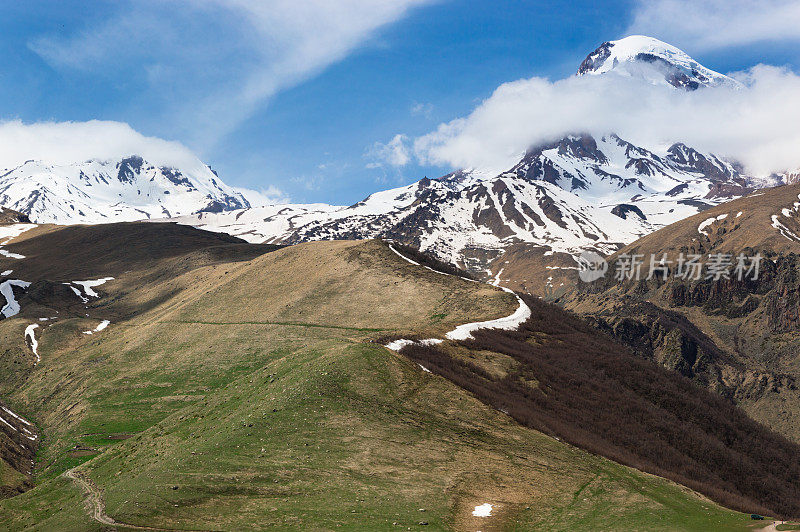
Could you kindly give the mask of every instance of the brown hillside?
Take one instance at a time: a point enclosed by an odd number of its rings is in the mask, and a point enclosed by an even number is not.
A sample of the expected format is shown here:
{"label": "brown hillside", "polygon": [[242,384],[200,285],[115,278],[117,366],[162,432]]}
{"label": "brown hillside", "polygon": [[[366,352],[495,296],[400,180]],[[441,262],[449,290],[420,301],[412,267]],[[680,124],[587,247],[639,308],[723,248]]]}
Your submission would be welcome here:
{"label": "brown hillside", "polygon": [[402,349],[403,353],[432,371],[447,378],[526,425],[561,438],[577,446],[649,472],[670,478],[704,493],[723,504],[745,511],[764,512],[787,516],[800,516],[800,466],[795,458],[800,454],[800,446],[761,426],[723,398],[695,386],[688,379],[635,356],[628,349],[560,308],[526,296],[534,314],[519,331],[486,330],[475,333],[475,339],[451,345],[427,346],[416,344]]}
{"label": "brown hillside", "polygon": [[[797,254],[800,250],[799,226],[800,184],[764,190],[713,208],[662,229],[627,246],[609,258],[610,268],[606,278],[592,283],[578,283],[576,289],[559,299],[559,303],[589,318],[595,325],[629,346],[638,354],[686,376],[739,404],[755,418],[795,440],[800,441],[800,267]],[[706,278],[686,280],[675,277],[679,253],[701,255],[705,263],[711,253],[762,255],[758,280],[746,275],[739,281],[731,270],[731,278]],[[660,278],[618,281],[612,277],[621,254],[638,254],[644,257],[643,278],[647,275],[650,254],[660,258],[666,252],[672,274],[666,281]]]}

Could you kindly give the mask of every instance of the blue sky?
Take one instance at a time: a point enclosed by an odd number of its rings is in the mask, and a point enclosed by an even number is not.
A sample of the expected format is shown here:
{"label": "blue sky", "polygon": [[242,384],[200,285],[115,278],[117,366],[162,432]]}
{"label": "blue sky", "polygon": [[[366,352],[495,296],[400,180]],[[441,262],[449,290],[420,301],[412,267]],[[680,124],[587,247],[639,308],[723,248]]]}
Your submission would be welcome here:
{"label": "blue sky", "polygon": [[[181,3],[153,0],[127,1],[30,1],[3,5],[0,15],[0,119],[28,122],[106,120],[126,122],[142,134],[181,142],[216,169],[227,183],[285,196],[296,202],[352,203],[375,191],[446,173],[449,165],[431,166],[413,158],[400,166],[380,159],[380,146],[400,133],[410,140],[436,129],[438,124],[468,115],[502,83],[535,76],[557,80],[572,75],[585,55],[601,43],[640,30],[676,45],[710,68],[723,72],[743,70],[759,63],[785,66],[797,73],[800,59],[792,2],[761,2],[762,18],[726,16],[719,2],[708,2],[704,11],[687,13],[684,22],[671,11],[697,4],[671,0],[649,2],[598,2],[422,0],[314,2],[315,12],[306,12],[287,1],[209,0]],[[748,2],[732,1],[738,11],[747,15]],[[747,32],[735,25],[747,23]]]}

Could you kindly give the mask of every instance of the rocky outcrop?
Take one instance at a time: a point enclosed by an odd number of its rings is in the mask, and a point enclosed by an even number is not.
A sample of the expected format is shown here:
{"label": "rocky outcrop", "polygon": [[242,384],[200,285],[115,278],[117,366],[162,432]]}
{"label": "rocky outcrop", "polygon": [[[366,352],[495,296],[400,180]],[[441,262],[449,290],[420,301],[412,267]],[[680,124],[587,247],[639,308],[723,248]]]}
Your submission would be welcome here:
{"label": "rocky outcrop", "polygon": [[645,220],[647,219],[644,213],[637,206],[628,204],[619,204],[612,209],[611,213],[623,219],[627,219],[628,215],[634,215],[639,217],[640,219]]}
{"label": "rocky outcrop", "polygon": [[650,303],[643,302],[623,306],[615,311],[588,316],[588,320],[597,327],[633,349],[638,355],[652,360],[667,368],[675,371],[729,397],[734,393],[722,382],[721,373],[717,368],[720,364],[732,365],[725,353],[712,340],[681,314],[662,309]]}
{"label": "rocky outcrop", "polygon": [[0,224],[28,223],[31,222],[29,217],[25,214],[8,208],[0,207]]}

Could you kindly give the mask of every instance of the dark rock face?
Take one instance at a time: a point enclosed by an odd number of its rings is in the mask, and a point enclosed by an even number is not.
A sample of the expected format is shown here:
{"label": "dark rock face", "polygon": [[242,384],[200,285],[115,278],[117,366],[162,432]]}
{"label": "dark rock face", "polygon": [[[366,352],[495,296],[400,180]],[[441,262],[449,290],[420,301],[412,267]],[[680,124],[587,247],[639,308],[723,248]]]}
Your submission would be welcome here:
{"label": "dark rock face", "polygon": [[10,209],[0,207],[0,224],[28,223],[31,223],[30,219],[27,214],[23,213]]}
{"label": "dark rock face", "polygon": [[209,197],[209,203],[202,209],[196,212],[220,213],[220,212],[246,208],[250,207],[250,204],[243,198],[227,195],[220,199],[213,199]]}
{"label": "dark rock face", "polygon": [[766,325],[771,333],[800,332],[800,271],[800,257],[794,254],[777,256],[774,260],[762,259],[760,266],[759,277],[756,281],[746,276],[741,280],[735,279],[703,280],[691,283],[687,283],[671,278],[665,287],[664,293],[669,305],[673,307],[700,307],[707,313],[733,319],[746,317],[759,309],[763,309]]}
{"label": "dark rock face", "polygon": [[[779,397],[796,397],[798,383],[796,377],[786,371],[780,361],[786,356],[793,357],[794,345],[788,338],[795,338],[800,329],[800,257],[794,254],[776,255],[762,250],[762,260],[758,278],[705,279],[688,282],[671,275],[668,280],[657,279],[633,281],[621,286],[615,280],[605,279],[580,289],[585,296],[603,303],[600,309],[585,316],[592,324],[630,347],[639,355],[677,372],[734,401],[774,401]],[[669,308],[648,302],[659,293]],[[744,255],[754,255],[756,251],[744,249]],[[699,312],[705,317],[699,321],[693,317]],[[776,337],[783,338],[777,344],[771,341]]]}
{"label": "dark rock face", "polygon": [[666,367],[728,396],[732,396],[732,390],[727,389],[715,368],[716,364],[727,361],[725,353],[706,335],[681,314],[661,309],[650,303],[642,302],[629,305],[613,315],[597,315],[588,317],[589,321],[624,344],[630,346],[636,353],[645,358],[651,359]]}
{"label": "dark rock face", "polygon": [[540,145],[530,148],[520,162],[510,169],[508,173],[515,173],[518,177],[530,180],[544,180],[556,185],[561,174],[552,167],[542,163],[542,152],[549,150],[556,149],[560,155],[587,160],[600,164],[609,162],[606,156],[598,147],[596,140],[590,134],[579,134],[564,137],[555,142]]}
{"label": "dark rock face", "polygon": [[688,189],[689,185],[687,184],[680,184],[675,187],[666,193],[666,195],[672,197],[677,196],[687,189]]}
{"label": "dark rock face", "polygon": [[643,220],[646,220],[646,217],[639,207],[633,205],[627,204],[619,204],[612,209],[611,213],[623,219],[627,219],[628,214],[633,214],[637,216]]}
{"label": "dark rock face", "polygon": [[131,182],[135,181],[137,175],[141,173],[142,167],[144,162],[142,157],[135,155],[121,160],[117,165],[118,173],[117,178],[122,182]]}
{"label": "dark rock face", "polygon": [[741,172],[741,168],[734,164],[726,163],[713,155],[708,157],[689,147],[682,143],[675,143],[667,150],[667,159],[674,163],[677,167],[686,171],[699,173],[711,180],[716,181],[728,181],[742,179]]}
{"label": "dark rock face", "polygon": [[171,182],[176,185],[182,185],[186,187],[190,190],[196,189],[192,185],[189,179],[182,175],[180,171],[173,168],[163,167],[160,169],[163,175]]}
{"label": "dark rock face", "polygon": [[610,57],[611,53],[611,49],[614,45],[610,42],[606,41],[600,45],[597,49],[592,52],[583,60],[578,69],[578,74],[581,75],[593,71],[601,65],[604,61]]}

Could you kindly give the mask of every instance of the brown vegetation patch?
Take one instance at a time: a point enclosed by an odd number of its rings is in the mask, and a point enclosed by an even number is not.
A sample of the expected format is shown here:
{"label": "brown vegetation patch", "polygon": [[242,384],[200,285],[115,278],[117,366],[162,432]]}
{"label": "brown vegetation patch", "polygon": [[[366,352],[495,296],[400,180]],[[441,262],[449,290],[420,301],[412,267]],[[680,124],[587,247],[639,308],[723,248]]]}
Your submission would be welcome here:
{"label": "brown vegetation patch", "polygon": [[[520,364],[502,378],[463,357],[453,357],[437,346],[409,345],[401,352],[419,363],[475,394],[478,398],[528,426],[559,437],[575,445],[645,471],[669,478],[703,493],[726,506],[750,512],[788,516],[800,516],[800,447],[748,418],[745,413],[720,396],[695,386],[689,379],[640,358],[620,344],[569,313],[534,298],[526,298],[533,317],[517,331],[483,330],[474,334],[475,339],[460,344],[471,351],[493,351],[513,358]],[[558,341],[534,343],[527,340],[538,332]]]}

